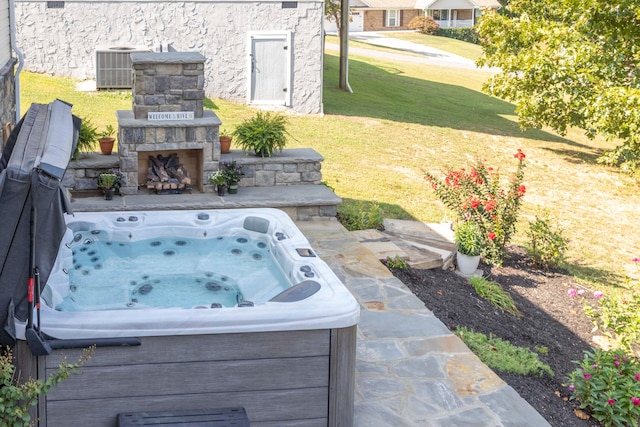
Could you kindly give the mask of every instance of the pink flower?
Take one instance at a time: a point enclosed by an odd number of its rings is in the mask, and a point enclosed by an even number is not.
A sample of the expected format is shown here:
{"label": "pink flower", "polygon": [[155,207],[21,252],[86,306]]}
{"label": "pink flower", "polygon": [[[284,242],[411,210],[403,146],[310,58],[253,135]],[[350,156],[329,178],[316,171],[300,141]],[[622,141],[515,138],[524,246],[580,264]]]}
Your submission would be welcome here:
{"label": "pink flower", "polygon": [[490,240],[494,240],[496,238],[496,234],[493,232],[489,232],[488,235],[487,235]]}
{"label": "pink flower", "polygon": [[521,149],[518,149],[516,154],[514,154],[514,158],[516,158],[520,161],[524,160],[525,156],[526,157],[524,153],[523,153]]}
{"label": "pink flower", "polygon": [[631,400],[634,406],[640,406],[640,398],[638,397],[631,397]]}
{"label": "pink flower", "polygon": [[593,369],[597,369],[598,368],[596,364],[593,364],[592,367]]}
{"label": "pink flower", "polygon": [[617,368],[618,367],[620,366],[620,362],[616,360],[615,362],[614,360],[614,364]]}
{"label": "pink flower", "polygon": [[569,290],[568,288],[567,294],[568,292],[568,296],[572,297],[576,296],[577,292],[576,289],[570,288]]}
{"label": "pink flower", "polygon": [[585,292],[583,289],[579,289],[577,292],[578,295],[582,296]]}
{"label": "pink flower", "polygon": [[575,386],[573,385],[569,385],[569,387],[568,387],[570,391],[574,391],[575,390]]}
{"label": "pink flower", "polygon": [[586,373],[583,375],[586,380],[592,379],[590,378],[592,377],[591,374],[587,373]]}
{"label": "pink flower", "polygon": [[636,263],[640,263],[640,258],[638,257],[634,257],[632,260],[632,262]]}
{"label": "pink flower", "polygon": [[635,373],[634,376],[635,381],[640,381],[640,373]]}
{"label": "pink flower", "polygon": [[615,404],[615,400],[613,399],[608,399],[607,402],[609,405],[613,405]]}
{"label": "pink flower", "polygon": [[595,291],[593,294],[594,298],[599,299],[600,299],[604,296],[603,292],[599,291]]}

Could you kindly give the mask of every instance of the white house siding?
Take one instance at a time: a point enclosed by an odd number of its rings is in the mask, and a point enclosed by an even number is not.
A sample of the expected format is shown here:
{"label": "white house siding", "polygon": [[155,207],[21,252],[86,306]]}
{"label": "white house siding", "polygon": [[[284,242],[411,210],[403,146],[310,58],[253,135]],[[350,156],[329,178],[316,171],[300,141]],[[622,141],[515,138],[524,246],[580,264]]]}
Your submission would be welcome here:
{"label": "white house siding", "polygon": [[236,0],[178,2],[174,1],[64,1],[64,8],[46,8],[46,2],[16,0],[17,37],[25,56],[25,70],[83,79],[95,79],[95,49],[99,46],[145,46],[152,50],[166,42],[177,51],[195,51],[205,55],[205,92],[207,96],[241,102],[246,102],[248,64],[247,35],[250,31],[291,31],[293,44],[292,77],[292,110],[306,114],[322,113],[322,37],[323,3],[319,1],[297,1],[297,7],[283,7],[283,2]]}
{"label": "white house siding", "polygon": [[429,6],[428,9],[472,9],[474,8],[473,4],[466,0],[437,0]]}
{"label": "white house siding", "polygon": [[[14,68],[15,60],[11,55],[10,36],[9,13],[9,0],[0,0],[0,129],[7,124],[15,124]],[[3,134],[0,130],[0,149],[3,145]]]}

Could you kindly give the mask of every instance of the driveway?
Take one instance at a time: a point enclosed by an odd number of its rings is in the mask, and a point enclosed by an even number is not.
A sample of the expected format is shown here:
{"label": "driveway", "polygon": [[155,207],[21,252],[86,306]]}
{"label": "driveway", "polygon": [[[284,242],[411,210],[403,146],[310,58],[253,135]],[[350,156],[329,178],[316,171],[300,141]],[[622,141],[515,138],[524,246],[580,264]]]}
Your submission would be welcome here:
{"label": "driveway", "polygon": [[[377,32],[355,32],[350,34],[349,39],[378,46],[390,48],[416,55],[406,55],[401,52],[395,53],[378,51],[370,49],[355,47],[349,47],[349,53],[359,55],[392,60],[419,63],[430,65],[494,72],[499,72],[499,70],[482,67],[477,67],[474,61],[469,59],[440,50],[422,45],[389,37]],[[325,43],[326,50],[339,51],[339,45],[334,43]]]}

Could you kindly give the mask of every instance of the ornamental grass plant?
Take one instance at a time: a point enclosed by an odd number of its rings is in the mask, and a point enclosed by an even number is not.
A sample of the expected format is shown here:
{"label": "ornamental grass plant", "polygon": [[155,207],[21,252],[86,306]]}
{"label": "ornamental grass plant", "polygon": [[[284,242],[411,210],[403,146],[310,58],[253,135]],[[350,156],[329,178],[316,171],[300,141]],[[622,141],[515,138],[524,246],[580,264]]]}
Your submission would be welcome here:
{"label": "ornamental grass plant", "polygon": [[430,173],[426,173],[426,178],[430,183],[436,195],[444,205],[456,213],[459,221],[470,221],[476,223],[482,234],[484,241],[483,249],[481,254],[485,262],[498,266],[502,265],[505,254],[505,248],[516,230],[518,211],[526,189],[522,182],[524,177],[525,155],[519,148],[514,155],[518,162],[517,168],[506,189],[501,188],[502,182],[498,170],[487,166],[483,162],[478,160],[470,169],[462,168],[458,170],[448,169],[445,174],[445,178],[441,179]]}

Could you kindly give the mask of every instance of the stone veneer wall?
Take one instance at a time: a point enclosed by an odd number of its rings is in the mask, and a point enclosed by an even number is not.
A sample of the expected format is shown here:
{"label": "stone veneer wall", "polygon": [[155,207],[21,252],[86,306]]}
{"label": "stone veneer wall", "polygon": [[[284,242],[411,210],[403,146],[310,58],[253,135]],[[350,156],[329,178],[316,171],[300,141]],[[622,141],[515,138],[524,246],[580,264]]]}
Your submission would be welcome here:
{"label": "stone veneer wall", "polygon": [[[16,108],[14,67],[16,60],[12,58],[0,69],[0,129],[8,123],[15,125]],[[4,144],[1,132],[0,135],[0,148],[3,148]]]}
{"label": "stone veneer wall", "polygon": [[133,113],[135,119],[147,119],[148,112],[194,112],[195,118],[203,118],[204,78],[204,66],[205,58],[201,54],[192,52],[174,53],[135,53],[131,54],[134,82],[132,90],[133,100]]}
{"label": "stone veneer wall", "polygon": [[249,72],[248,32],[253,31],[290,31],[292,35],[292,110],[304,114],[322,114],[323,64],[323,2],[319,0],[307,0],[287,3],[296,7],[283,7],[283,1],[219,0],[197,0],[192,2],[158,1],[153,2],[124,0],[116,1],[91,0],[64,2],[64,8],[47,8],[47,1],[16,0],[17,40],[26,57],[25,70],[84,79],[95,79],[95,49],[99,46],[145,46],[153,51],[165,42],[177,51],[197,51],[206,57],[204,89],[206,96],[246,103]]}

